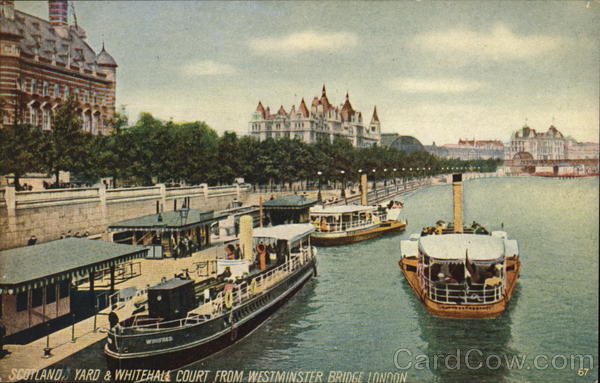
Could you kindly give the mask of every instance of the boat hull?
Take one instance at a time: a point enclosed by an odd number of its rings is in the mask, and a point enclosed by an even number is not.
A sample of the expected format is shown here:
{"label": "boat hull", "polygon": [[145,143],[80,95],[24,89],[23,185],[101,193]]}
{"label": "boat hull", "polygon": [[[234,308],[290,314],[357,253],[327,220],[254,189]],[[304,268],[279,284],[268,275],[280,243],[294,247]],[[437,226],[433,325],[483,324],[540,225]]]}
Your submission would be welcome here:
{"label": "boat hull", "polygon": [[137,369],[168,370],[177,369],[201,360],[230,346],[242,339],[256,329],[262,324],[292,297],[308,281],[316,274],[316,265],[314,261],[306,265],[303,269],[303,274],[296,284],[276,299],[270,306],[265,308],[250,319],[236,326],[232,326],[217,337],[205,342],[201,342],[192,346],[170,351],[166,349],[148,356],[130,357],[126,355],[116,355],[105,348],[105,353],[108,369],[113,371],[113,378],[117,370],[133,370]]}
{"label": "boat hull", "polygon": [[430,299],[421,287],[416,271],[417,262],[416,258],[404,258],[399,261],[399,265],[402,272],[408,283],[427,311],[433,315],[439,317],[461,319],[489,319],[497,317],[505,311],[512,296],[520,270],[521,265],[519,259],[511,257],[507,259],[507,265],[512,269],[506,273],[507,277],[506,289],[503,298],[497,302],[486,304],[453,304],[436,302]]}
{"label": "boat hull", "polygon": [[311,234],[311,242],[315,245],[324,247],[346,245],[372,239],[388,233],[404,231],[407,223],[399,221],[391,220],[389,221],[385,221],[373,228],[353,233],[324,233],[320,232]]}

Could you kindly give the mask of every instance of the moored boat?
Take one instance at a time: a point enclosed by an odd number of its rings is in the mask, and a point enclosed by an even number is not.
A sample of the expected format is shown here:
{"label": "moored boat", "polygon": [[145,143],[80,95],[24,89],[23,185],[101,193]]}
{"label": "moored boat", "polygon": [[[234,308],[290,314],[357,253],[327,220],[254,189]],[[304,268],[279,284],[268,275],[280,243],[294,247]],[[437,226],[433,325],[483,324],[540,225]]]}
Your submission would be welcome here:
{"label": "moored boat", "polygon": [[313,243],[318,246],[334,246],[350,244],[375,238],[387,233],[405,230],[406,223],[397,219],[400,206],[392,204],[388,208],[373,206],[354,205],[332,206],[328,207],[316,206],[310,209],[310,219],[316,229],[311,236]]}
{"label": "moored boat", "polygon": [[198,283],[183,275],[148,288],[147,301],[141,311],[121,321],[114,317],[108,334],[105,353],[110,370],[149,368],[156,370],[167,370],[179,368],[204,358],[233,344],[247,335],[263,323],[316,273],[316,249],[310,245],[310,234],[315,228],[309,224],[293,224],[254,229],[248,236],[248,231],[252,231],[250,222],[250,229],[241,228],[240,246],[227,246],[227,258],[217,260],[217,277]]}
{"label": "moored boat", "polygon": [[521,266],[517,241],[509,238],[505,231],[489,231],[477,222],[465,227],[462,222],[462,175],[456,174],[453,179],[454,222],[449,224],[440,221],[434,226],[423,228],[421,232],[410,236],[408,240],[401,241],[401,251],[402,257],[398,264],[407,281],[428,312],[439,317],[474,319],[496,317],[505,311],[514,291]]}

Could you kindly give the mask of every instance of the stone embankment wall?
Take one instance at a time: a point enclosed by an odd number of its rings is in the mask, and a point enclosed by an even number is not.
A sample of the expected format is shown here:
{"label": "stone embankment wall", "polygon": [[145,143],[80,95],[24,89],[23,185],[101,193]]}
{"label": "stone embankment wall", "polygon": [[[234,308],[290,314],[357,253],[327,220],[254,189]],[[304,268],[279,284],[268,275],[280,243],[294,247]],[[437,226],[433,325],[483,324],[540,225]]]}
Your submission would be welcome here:
{"label": "stone embankment wall", "polygon": [[78,232],[83,235],[87,231],[90,235],[104,233],[109,224],[123,220],[155,213],[160,205],[164,211],[171,211],[182,206],[185,198],[189,198],[190,208],[214,210],[220,210],[228,208],[234,200],[245,201],[248,196],[248,187],[238,185],[222,187],[209,187],[205,184],[197,186],[168,188],[163,184],[148,187],[114,189],[96,188],[74,189],[56,189],[27,192],[15,192],[14,186],[0,189],[0,250],[24,246],[33,234],[37,237],[38,243],[60,238],[61,234],[71,231],[72,236]]}

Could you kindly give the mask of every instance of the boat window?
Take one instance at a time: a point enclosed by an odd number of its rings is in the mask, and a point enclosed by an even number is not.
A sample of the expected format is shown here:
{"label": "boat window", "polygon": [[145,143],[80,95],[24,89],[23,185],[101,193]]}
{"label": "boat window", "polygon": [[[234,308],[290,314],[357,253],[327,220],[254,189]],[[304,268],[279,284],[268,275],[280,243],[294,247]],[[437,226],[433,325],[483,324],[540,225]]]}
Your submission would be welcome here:
{"label": "boat window", "polygon": [[70,286],[69,280],[64,280],[60,282],[59,287],[59,298],[65,298],[69,296],[69,292]]}
{"label": "boat window", "polygon": [[56,299],[56,284],[50,284],[50,285],[46,287],[46,304],[54,302]]}
{"label": "boat window", "polygon": [[17,294],[16,305],[16,311],[18,312],[26,310],[27,308],[28,293],[26,292],[21,292]]}
{"label": "boat window", "polygon": [[37,288],[32,291],[32,307],[37,307],[42,305],[43,301],[43,288]]}

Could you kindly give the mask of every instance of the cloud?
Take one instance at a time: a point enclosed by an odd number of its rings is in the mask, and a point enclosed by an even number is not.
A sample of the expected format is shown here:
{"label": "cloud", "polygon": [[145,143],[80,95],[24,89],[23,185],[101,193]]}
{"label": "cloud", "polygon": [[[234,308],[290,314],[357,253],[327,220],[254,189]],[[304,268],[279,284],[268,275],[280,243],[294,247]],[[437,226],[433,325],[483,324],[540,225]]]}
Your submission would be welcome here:
{"label": "cloud", "polygon": [[294,55],[312,51],[321,52],[332,52],[354,47],[358,44],[358,38],[354,33],[344,32],[331,32],[307,30],[306,31],[293,33],[283,36],[257,39],[253,39],[248,42],[250,48],[257,54],[273,54]]}
{"label": "cloud", "polygon": [[496,24],[488,32],[480,32],[468,29],[457,28],[439,32],[430,32],[414,36],[410,43],[410,47],[438,55],[455,56],[453,58],[489,60],[497,61],[506,60],[525,60],[560,51],[567,47],[568,40],[562,37],[546,35],[517,35],[507,26],[503,24]]}
{"label": "cloud", "polygon": [[483,82],[469,80],[458,78],[420,78],[402,77],[400,78],[396,78],[390,81],[389,86],[392,89],[407,93],[461,93],[477,91],[485,86]]}
{"label": "cloud", "polygon": [[211,60],[200,60],[187,63],[182,67],[182,71],[184,75],[191,76],[200,76],[223,75],[234,74],[237,72],[236,68],[231,65],[223,63],[216,62]]}

